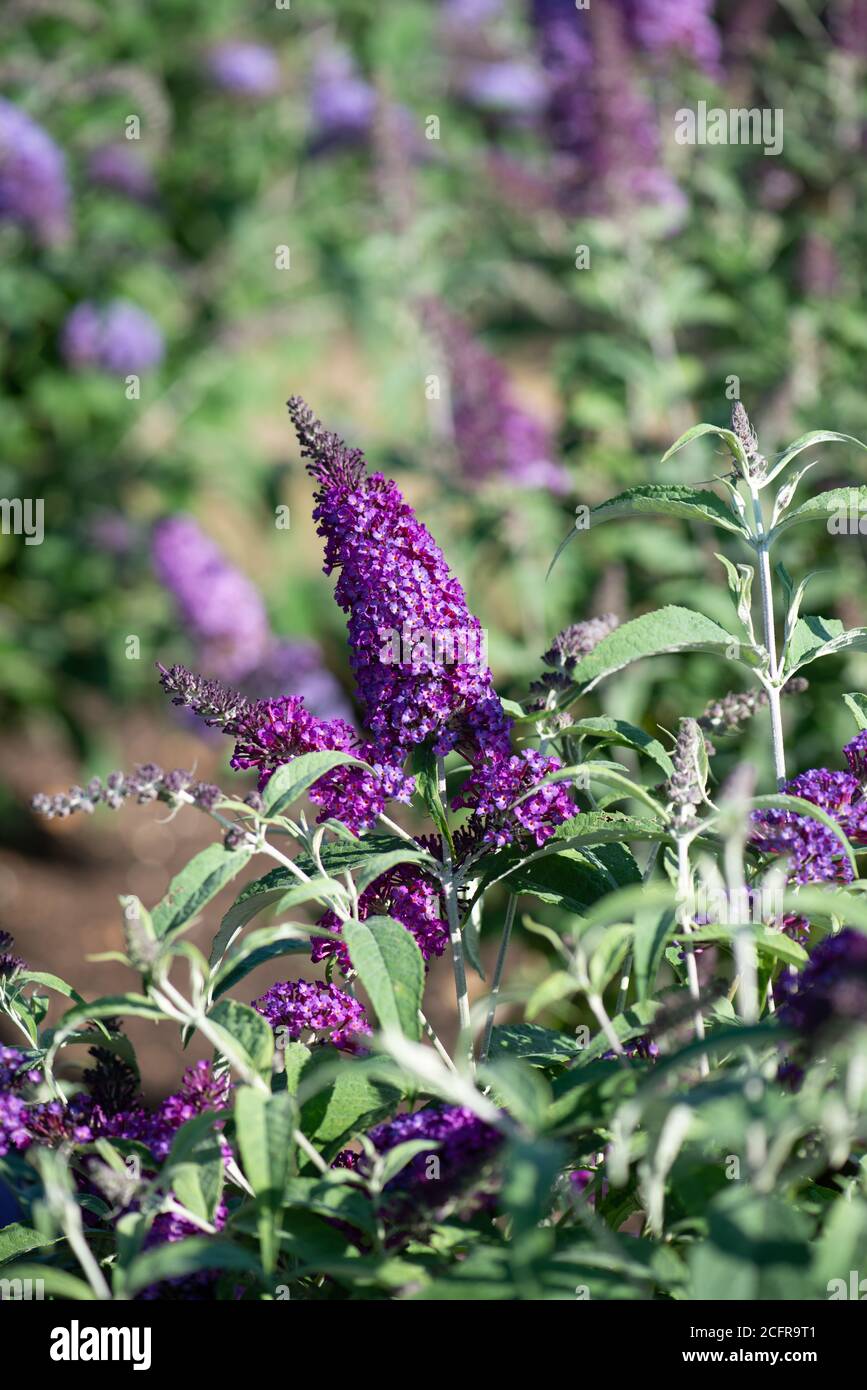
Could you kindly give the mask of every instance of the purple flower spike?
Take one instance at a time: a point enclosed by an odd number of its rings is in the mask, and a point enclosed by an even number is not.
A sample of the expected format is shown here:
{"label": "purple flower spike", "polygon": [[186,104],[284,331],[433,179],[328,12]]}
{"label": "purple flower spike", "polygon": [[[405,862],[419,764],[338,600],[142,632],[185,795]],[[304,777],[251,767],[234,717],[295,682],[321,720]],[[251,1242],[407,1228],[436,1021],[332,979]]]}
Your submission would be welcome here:
{"label": "purple flower spike", "polygon": [[152,318],[134,304],[118,299],[103,307],[86,301],[77,305],[69,315],[63,328],[61,348],[66,361],[75,368],[95,368],[105,372],[122,376],[145,372],[158,366],[164,355],[164,344],[161,332]]}
{"label": "purple flower spike", "polygon": [[13,104],[0,97],[0,219],[15,222],[27,229],[42,243],[51,244],[63,241],[68,233],[69,206],[70,194],[64,155],[49,135],[28,115]]}
{"label": "purple flower spike", "polygon": [[310,1033],[324,1035],[315,1041],[329,1042],[336,1048],[351,1052],[358,1051],[356,1037],[372,1033],[365,1010],[361,1003],[351,995],[334,984],[297,980],[276,983],[262,996],[253,1001],[252,1006],[281,1037],[296,1041]]}
{"label": "purple flower spike", "polygon": [[422,315],[441,345],[449,371],[450,401],[455,442],[464,479],[471,484],[488,479],[507,480],[520,488],[547,490],[560,497],[570,490],[570,478],[564,467],[554,460],[552,442],[544,425],[517,405],[504,367],[472,336],[466,326],[435,299],[422,304]]}

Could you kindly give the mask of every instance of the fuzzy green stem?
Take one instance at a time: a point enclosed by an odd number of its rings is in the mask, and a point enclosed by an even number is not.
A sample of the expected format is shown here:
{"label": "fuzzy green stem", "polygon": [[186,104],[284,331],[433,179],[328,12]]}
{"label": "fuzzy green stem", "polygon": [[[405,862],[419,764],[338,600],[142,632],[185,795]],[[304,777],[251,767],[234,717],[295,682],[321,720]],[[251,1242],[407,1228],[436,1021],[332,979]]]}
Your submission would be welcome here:
{"label": "fuzzy green stem", "polygon": [[[445,902],[449,927],[449,936],[455,985],[460,1031],[459,1047],[466,1045],[471,1069],[474,1069],[474,1058],[470,1009],[454,871],[454,865],[448,836],[443,834],[443,895]],[[445,806],[447,793],[444,761],[440,756],[437,760],[437,770],[439,794]]]}
{"label": "fuzzy green stem", "polygon": [[516,895],[510,895],[507,907],[505,920],[492,980],[491,992],[480,1054],[480,1060],[483,1064],[488,1058],[500,989],[516,911],[517,899]]}
{"label": "fuzzy green stem", "polygon": [[782,789],[786,781],[785,757],[781,710],[781,690],[779,665],[777,655],[768,535],[766,531],[759,493],[755,486],[751,485],[755,531],[754,536],[758,563],[764,639],[768,655],[768,667],[765,685],[768,695],[771,724],[773,760],[778,789]]}

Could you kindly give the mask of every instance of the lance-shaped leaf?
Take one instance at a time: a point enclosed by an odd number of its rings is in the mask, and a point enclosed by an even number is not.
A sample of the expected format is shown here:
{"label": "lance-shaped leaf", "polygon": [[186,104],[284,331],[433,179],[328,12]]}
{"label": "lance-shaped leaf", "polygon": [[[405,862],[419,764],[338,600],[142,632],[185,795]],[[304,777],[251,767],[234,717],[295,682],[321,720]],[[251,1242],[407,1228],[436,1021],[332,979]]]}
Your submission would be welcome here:
{"label": "lance-shaped leaf", "polygon": [[650,484],[634,487],[592,508],[590,513],[591,525],[624,517],[647,515],[669,516],[710,523],[742,535],[748,534],[745,527],[723,500],[712,491],[672,483],[668,484]]}
{"label": "lance-shaped leaf", "polygon": [[170,1186],[180,1203],[201,1219],[212,1221],[222,1193],[225,1170],[220,1140],[214,1128],[215,1113],[209,1112],[192,1117],[177,1131],[168,1157],[160,1175],[166,1189]]}
{"label": "lance-shaped leaf", "polygon": [[273,817],[280,814],[305,793],[326,773],[342,765],[366,766],[359,759],[348,753],[334,750],[324,750],[300,755],[274,772],[265,789],[263,815]]}
{"label": "lance-shaped leaf", "polygon": [[230,850],[218,843],[211,845],[196,855],[172,881],[166,894],[152,912],[153,925],[157,936],[162,938],[177,931],[187,923],[243,869],[251,856],[251,851],[241,848]]}
{"label": "lance-shaped leaf", "polygon": [[322,935],[322,931],[311,926],[291,923],[283,923],[278,925],[256,929],[243,939],[243,943],[223,960],[210,980],[210,997],[215,1000],[234,987],[252,971],[259,966],[279,957],[294,954],[309,956],[311,948],[311,934]]}
{"label": "lance-shaped leaf", "polygon": [[415,940],[405,927],[390,917],[368,917],[365,922],[349,921],[344,924],[342,933],[353,966],[370,998],[382,1029],[398,1028],[408,1037],[418,1040],[420,1025],[418,1016],[424,985],[424,962]]}
{"label": "lance-shaped leaf", "polygon": [[209,1023],[217,1032],[219,1046],[231,1064],[239,1070],[257,1071],[264,1076],[270,1073],[274,1047],[273,1033],[267,1021],[253,1009],[235,1000],[223,998],[208,1014]]}
{"label": "lance-shaped leaf", "polygon": [[576,720],[569,728],[570,736],[586,737],[597,739],[604,744],[629,747],[651,758],[669,777],[673,771],[670,757],[660,742],[641,728],[626,721],[606,716]]}
{"label": "lance-shaped leaf", "polygon": [[730,429],[723,428],[709,423],[701,423],[692,427],[679,437],[663,456],[661,462],[665,463],[678,451],[697,438],[711,434],[715,435],[724,441],[733,459],[742,466],[745,472],[747,465],[747,461],[743,446],[737,435]]}
{"label": "lance-shaped leaf", "polygon": [[854,718],[859,731],[867,728],[867,695],[855,692],[844,694],[843,699]]}
{"label": "lance-shaped leaf", "polygon": [[839,523],[835,531],[829,526],[832,534],[848,534],[853,520],[857,531],[860,519],[867,513],[867,486],[848,486],[829,490],[818,494],[788,513],[776,524],[771,538],[777,537],[795,525],[808,521],[838,519]]}
{"label": "lance-shaped leaf", "polygon": [[263,1268],[269,1273],[275,1267],[279,1247],[278,1226],[286,1182],[289,1175],[295,1114],[294,1099],[285,1091],[269,1096],[249,1086],[238,1088],[235,1100],[236,1131],[245,1174],[255,1194]]}
{"label": "lance-shaped leaf", "polygon": [[278,867],[259,879],[247,884],[224,916],[211,948],[210,963],[212,967],[218,962],[237,931],[260,912],[269,909],[285,910],[307,901],[317,901],[326,907],[329,897],[345,897],[345,887],[337,881],[319,876],[306,883],[300,882],[289,869]]}
{"label": "lance-shaped leaf", "polygon": [[619,627],[602,639],[589,654],[576,664],[571,675],[577,686],[590,690],[602,679],[640,659],[658,654],[690,650],[708,651],[752,665],[757,664],[757,649],[743,642],[702,614],[679,606],[671,605],[639,617]]}
{"label": "lance-shaped leaf", "polygon": [[784,670],[787,677],[792,675],[805,666],[825,656],[834,655],[849,649],[867,650],[867,627],[845,629],[839,620],[811,617],[799,619],[795,625],[785,655]]}
{"label": "lance-shaped leaf", "polygon": [[768,477],[767,482],[772,481],[794,458],[807,449],[826,442],[837,442],[853,444],[862,449],[867,448],[863,442],[852,436],[831,431],[819,431],[810,431],[792,443],[783,453],[777,461]]}

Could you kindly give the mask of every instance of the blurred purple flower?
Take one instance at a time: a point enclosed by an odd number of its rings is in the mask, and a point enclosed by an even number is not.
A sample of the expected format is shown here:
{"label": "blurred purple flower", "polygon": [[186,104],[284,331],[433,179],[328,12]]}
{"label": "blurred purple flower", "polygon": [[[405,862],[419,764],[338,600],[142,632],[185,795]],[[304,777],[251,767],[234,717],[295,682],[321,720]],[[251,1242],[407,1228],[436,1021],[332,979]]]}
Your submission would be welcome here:
{"label": "blurred purple flower", "polygon": [[94,185],[114,191],[134,201],[148,203],[155,197],[156,185],[151,167],[130,142],[123,141],[97,147],[90,153],[87,163],[88,180]]}
{"label": "blurred purple flower", "polygon": [[215,46],[207,55],[206,68],[215,85],[226,92],[243,97],[267,97],[276,92],[280,85],[281,76],[279,62],[273,50],[266,46],[256,43],[228,41]]}
{"label": "blurred purple flower", "polygon": [[50,245],[64,240],[69,231],[69,208],[70,194],[64,154],[50,136],[29,115],[7,100],[0,98],[0,220],[13,221],[29,229],[40,242]]}
{"label": "blurred purple flower", "polygon": [[271,641],[270,629],[263,599],[253,582],[227,561],[222,551],[191,517],[180,515],[161,520],[154,528],[152,543],[152,561],[157,578],[173,596],[186,632],[200,651],[202,665],[222,678],[234,682],[243,680],[263,661]]}
{"label": "blurred purple flower", "polygon": [[164,356],[164,342],[160,329],[147,313],[126,300],[115,299],[103,307],[88,301],[80,302],[68,316],[62,331],[61,349],[67,362],[75,368],[94,368],[117,375],[139,374],[158,366]]}
{"label": "blurred purple flower", "polygon": [[532,17],[537,30],[541,59],[550,79],[550,92],[545,118],[551,142],[563,159],[564,200],[566,208],[629,217],[631,209],[644,204],[665,209],[669,232],[679,229],[687,209],[686,197],[661,162],[657,112],[635,82],[626,16],[620,8],[608,5],[581,12],[562,0],[533,0]]}
{"label": "blurred purple flower", "polygon": [[515,58],[471,64],[461,75],[459,83],[462,95],[474,105],[484,110],[521,115],[532,115],[542,110],[547,100],[548,84],[542,72],[530,62]]}
{"label": "blurred purple flower", "polygon": [[351,52],[335,45],[320,52],[314,60],[310,93],[311,146],[314,152],[320,153],[338,146],[353,145],[364,142],[370,135],[377,108],[376,90],[358,73]]}
{"label": "blurred purple flower", "polygon": [[[367,1138],[379,1154],[386,1154],[401,1144],[413,1141],[430,1141],[430,1148],[418,1152],[385,1187],[383,1194],[386,1214],[391,1221],[414,1226],[423,1226],[453,1210],[468,1214],[484,1205],[489,1193],[485,1189],[485,1171],[504,1141],[497,1128],[481,1120],[468,1108],[442,1104],[403,1114],[370,1129]],[[362,1174],[368,1170],[370,1160],[363,1154],[351,1159],[351,1151],[344,1151],[339,1166],[349,1167]]]}
{"label": "blurred purple flower", "polygon": [[466,325],[437,300],[429,299],[422,304],[423,318],[437,338],[444,354],[449,374],[449,396],[455,442],[466,481],[480,481],[486,478],[507,480],[522,488],[547,490],[560,497],[569,491],[570,479],[566,469],[554,460],[551,438],[543,424],[516,404],[505,368],[472,335]]}
{"label": "blurred purple flower", "polygon": [[777,987],[779,1004],[778,1013],[781,1022],[796,1030],[808,1044],[833,1028],[839,1029],[854,1023],[867,1023],[867,935],[848,927],[834,935],[828,936],[813,950],[809,961],[800,975],[791,972],[783,975]]}
{"label": "blurred purple flower", "polygon": [[712,16],[715,0],[626,0],[626,10],[632,36],[641,49],[653,54],[677,54],[691,59],[711,75],[718,76],[720,72],[721,38]]}

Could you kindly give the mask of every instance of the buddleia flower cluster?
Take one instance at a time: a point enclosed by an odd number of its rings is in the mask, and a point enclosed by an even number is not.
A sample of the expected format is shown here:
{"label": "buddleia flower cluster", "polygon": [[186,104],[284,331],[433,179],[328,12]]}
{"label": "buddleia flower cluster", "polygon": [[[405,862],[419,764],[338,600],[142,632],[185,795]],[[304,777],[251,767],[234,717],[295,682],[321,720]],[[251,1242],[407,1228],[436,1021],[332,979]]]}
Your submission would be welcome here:
{"label": "buddleia flower cluster", "polygon": [[[466,1217],[486,1204],[484,1173],[495,1158],[503,1142],[503,1132],[479,1118],[471,1109],[459,1106],[430,1106],[412,1113],[402,1114],[371,1129],[366,1136],[367,1142],[378,1155],[386,1154],[399,1145],[412,1141],[429,1141],[430,1147],[421,1149],[385,1187],[382,1199],[390,1224],[423,1228],[455,1211]],[[363,1176],[371,1170],[369,1154],[346,1150],[337,1157],[336,1166],[347,1167]]]}
{"label": "buddleia flower cluster", "polygon": [[[832,829],[820,821],[790,810],[771,809],[753,812],[752,842],[762,853],[784,857],[787,863],[790,880],[800,884],[817,881],[852,881],[854,874],[842,842]],[[836,820],[852,844],[858,847],[867,847],[867,733],[866,729],[848,743],[843,751],[849,770],[811,769],[786,782],[784,792],[812,803]]]}

